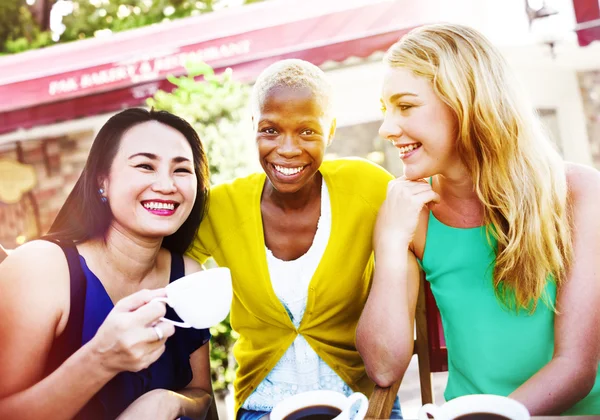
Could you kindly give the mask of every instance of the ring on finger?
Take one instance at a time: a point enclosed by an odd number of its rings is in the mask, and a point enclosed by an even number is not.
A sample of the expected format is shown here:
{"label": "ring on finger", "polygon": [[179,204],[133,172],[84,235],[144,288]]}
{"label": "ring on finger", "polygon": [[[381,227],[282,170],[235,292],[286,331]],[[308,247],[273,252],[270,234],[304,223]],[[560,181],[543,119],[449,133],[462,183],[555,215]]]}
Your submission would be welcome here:
{"label": "ring on finger", "polygon": [[152,327],[155,332],[157,336],[157,341],[161,341],[164,339],[164,335],[161,329],[156,325],[152,326]]}

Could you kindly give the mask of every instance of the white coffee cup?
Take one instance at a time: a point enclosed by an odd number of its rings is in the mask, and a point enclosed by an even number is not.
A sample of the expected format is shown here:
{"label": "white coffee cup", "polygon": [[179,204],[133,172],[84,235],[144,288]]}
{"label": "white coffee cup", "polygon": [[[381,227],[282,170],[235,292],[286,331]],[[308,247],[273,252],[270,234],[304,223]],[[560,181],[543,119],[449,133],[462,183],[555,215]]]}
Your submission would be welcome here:
{"label": "white coffee cup", "polygon": [[270,414],[270,420],[282,420],[296,411],[315,406],[328,406],[336,408],[341,411],[335,418],[337,420],[349,420],[352,409],[356,402],[360,402],[358,410],[353,420],[361,420],[365,417],[368,407],[368,400],[366,396],[361,393],[356,392],[347,397],[344,394],[333,391],[325,390],[318,390],[316,391],[310,391],[297,394],[282,401],[275,406]]}
{"label": "white coffee cup", "polygon": [[475,395],[468,395],[456,398],[449,401],[440,406],[430,404],[426,404],[419,410],[419,420],[427,420],[429,415],[436,420],[453,420],[463,415],[478,413],[495,414],[503,416],[511,420],[530,420],[530,415],[526,407],[519,402],[513,399],[501,396],[484,394],[477,394]]}
{"label": "white coffee cup", "polygon": [[229,269],[225,267],[217,267],[190,274],[172,282],[165,288],[167,297],[153,299],[169,304],[184,322],[174,321],[163,317],[161,320],[183,328],[194,328],[199,329],[208,328],[217,324],[226,318],[229,312],[233,295],[231,274]]}

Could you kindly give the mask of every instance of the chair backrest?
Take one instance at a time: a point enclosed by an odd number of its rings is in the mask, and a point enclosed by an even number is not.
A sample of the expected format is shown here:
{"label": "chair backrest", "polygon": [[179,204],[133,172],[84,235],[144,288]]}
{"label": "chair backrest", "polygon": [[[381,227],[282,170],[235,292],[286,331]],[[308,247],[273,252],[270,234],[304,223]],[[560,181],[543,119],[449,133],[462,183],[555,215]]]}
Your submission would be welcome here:
{"label": "chair backrest", "polygon": [[430,283],[426,281],[424,273],[421,277],[421,288],[424,292],[425,306],[425,321],[427,325],[427,331],[429,355],[430,367],[430,372],[444,372],[448,370],[447,350],[441,318],[441,316],[434,297],[431,291]]}

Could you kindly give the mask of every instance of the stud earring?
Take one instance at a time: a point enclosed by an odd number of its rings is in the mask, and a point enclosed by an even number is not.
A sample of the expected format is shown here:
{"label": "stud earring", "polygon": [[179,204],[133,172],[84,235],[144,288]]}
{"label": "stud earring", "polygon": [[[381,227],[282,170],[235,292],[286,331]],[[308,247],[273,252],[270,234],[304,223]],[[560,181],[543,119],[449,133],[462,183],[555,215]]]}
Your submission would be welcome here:
{"label": "stud earring", "polygon": [[98,192],[101,197],[102,198],[100,198],[103,203],[106,203],[108,198],[103,195],[105,191],[104,190],[103,188],[99,188],[98,191]]}

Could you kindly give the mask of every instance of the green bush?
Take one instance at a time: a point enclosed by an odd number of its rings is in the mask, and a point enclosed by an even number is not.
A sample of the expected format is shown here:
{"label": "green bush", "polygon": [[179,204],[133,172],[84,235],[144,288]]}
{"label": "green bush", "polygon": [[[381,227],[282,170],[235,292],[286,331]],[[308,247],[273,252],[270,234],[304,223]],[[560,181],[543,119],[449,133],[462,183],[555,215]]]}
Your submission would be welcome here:
{"label": "green bush", "polygon": [[[255,159],[250,135],[252,131],[248,102],[250,89],[248,85],[234,80],[230,69],[221,75],[216,75],[210,66],[199,61],[186,65],[187,75],[178,77],[171,76],[167,79],[177,87],[171,92],[159,91],[147,101],[148,106],[171,112],[185,119],[194,126],[201,138],[209,160],[212,185],[249,173],[253,168]],[[231,350],[237,338],[237,334],[232,330],[228,319],[211,329],[211,368],[214,391],[224,390],[234,380],[235,362]],[[215,264],[209,261],[209,265]]]}

